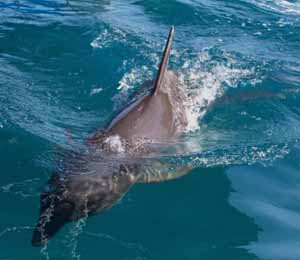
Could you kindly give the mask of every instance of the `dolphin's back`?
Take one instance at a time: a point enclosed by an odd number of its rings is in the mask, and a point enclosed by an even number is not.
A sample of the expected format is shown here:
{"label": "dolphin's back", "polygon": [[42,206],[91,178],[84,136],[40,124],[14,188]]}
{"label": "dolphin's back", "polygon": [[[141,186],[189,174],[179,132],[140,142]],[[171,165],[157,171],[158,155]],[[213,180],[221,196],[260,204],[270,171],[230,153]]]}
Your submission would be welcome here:
{"label": "dolphin's back", "polygon": [[109,134],[118,135],[122,138],[129,140],[133,138],[143,138],[156,139],[154,140],[170,137],[174,132],[174,111],[169,95],[165,93],[161,92],[156,95],[151,94],[142,98],[142,99],[124,115],[121,115],[119,120],[117,121],[109,127],[108,132]]}

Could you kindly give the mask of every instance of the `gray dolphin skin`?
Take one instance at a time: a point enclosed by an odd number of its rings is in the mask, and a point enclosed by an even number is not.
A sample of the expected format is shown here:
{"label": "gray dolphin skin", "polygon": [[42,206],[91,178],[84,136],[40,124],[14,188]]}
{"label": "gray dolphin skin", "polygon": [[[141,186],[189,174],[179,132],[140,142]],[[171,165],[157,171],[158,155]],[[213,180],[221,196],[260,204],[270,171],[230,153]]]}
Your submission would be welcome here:
{"label": "gray dolphin skin", "polygon": [[169,165],[157,160],[153,160],[149,163],[144,158],[157,151],[156,143],[168,143],[169,139],[181,134],[187,124],[184,104],[184,95],[178,79],[174,72],[167,70],[170,51],[174,33],[174,27],[171,27],[157,76],[150,92],[132,103],[110,122],[107,127],[93,134],[87,141],[87,151],[83,153],[71,153],[66,156],[62,172],[53,174],[45,186],[40,198],[40,212],[37,224],[33,232],[32,241],[32,246],[41,246],[47,243],[66,223],[93,215],[111,207],[136,183],[157,182],[177,178],[187,173],[191,169],[184,167],[173,171]]}

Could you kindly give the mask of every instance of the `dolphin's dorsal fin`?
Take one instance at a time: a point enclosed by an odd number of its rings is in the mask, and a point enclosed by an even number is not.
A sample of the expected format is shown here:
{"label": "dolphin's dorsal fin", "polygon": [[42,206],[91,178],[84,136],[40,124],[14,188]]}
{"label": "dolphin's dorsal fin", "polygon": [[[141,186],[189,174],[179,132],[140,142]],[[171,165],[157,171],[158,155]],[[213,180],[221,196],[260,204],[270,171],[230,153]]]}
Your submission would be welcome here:
{"label": "dolphin's dorsal fin", "polygon": [[160,87],[162,83],[163,78],[167,69],[170,52],[172,42],[174,33],[174,26],[171,26],[169,33],[169,34],[166,45],[164,50],[162,59],[160,64],[159,69],[155,82],[154,86],[154,90],[153,94],[156,95],[159,91]]}

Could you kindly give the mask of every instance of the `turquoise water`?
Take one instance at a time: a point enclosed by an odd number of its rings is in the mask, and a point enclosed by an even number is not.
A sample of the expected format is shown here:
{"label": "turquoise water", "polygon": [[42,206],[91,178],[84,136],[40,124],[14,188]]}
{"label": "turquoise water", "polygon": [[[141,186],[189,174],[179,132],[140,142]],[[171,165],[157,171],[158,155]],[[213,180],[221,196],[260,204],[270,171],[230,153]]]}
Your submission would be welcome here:
{"label": "turquoise water", "polygon": [[[300,259],[300,184],[299,137],[300,129],[300,2],[283,0],[248,0],[232,1],[196,0],[147,0],[143,1],[107,0],[82,1],[2,0],[0,4],[0,143],[1,176],[0,183],[0,259],[219,259]],[[85,138],[104,124],[139,91],[141,84],[155,75],[168,30],[173,23],[176,32],[169,66],[178,73],[190,98],[189,126],[183,139],[173,145],[179,149],[166,155],[174,164],[193,164],[195,168],[189,175],[173,181],[156,184],[141,184],[134,186],[119,203],[105,213],[67,225],[44,248],[33,248],[30,243],[32,232],[38,216],[40,191],[57,165],[56,151],[75,150],[82,146]]]}

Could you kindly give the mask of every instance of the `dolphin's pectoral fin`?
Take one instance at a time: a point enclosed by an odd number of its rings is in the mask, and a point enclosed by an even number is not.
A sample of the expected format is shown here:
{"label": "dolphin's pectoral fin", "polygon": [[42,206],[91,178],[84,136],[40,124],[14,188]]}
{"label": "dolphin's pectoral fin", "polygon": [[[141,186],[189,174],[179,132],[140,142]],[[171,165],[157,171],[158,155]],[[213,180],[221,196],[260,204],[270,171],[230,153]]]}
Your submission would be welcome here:
{"label": "dolphin's pectoral fin", "polygon": [[167,164],[162,163],[158,162],[151,166],[144,167],[140,177],[138,178],[137,183],[146,183],[159,182],[171,180],[179,178],[189,173],[193,168],[189,166],[185,166],[176,168],[172,167]]}
{"label": "dolphin's pectoral fin", "polygon": [[160,64],[158,73],[155,81],[153,93],[155,96],[159,91],[160,87],[162,84],[163,78],[167,70],[170,52],[171,46],[173,39],[174,32],[174,28],[173,25],[170,29],[169,35],[168,38],[163,54],[162,60]]}

